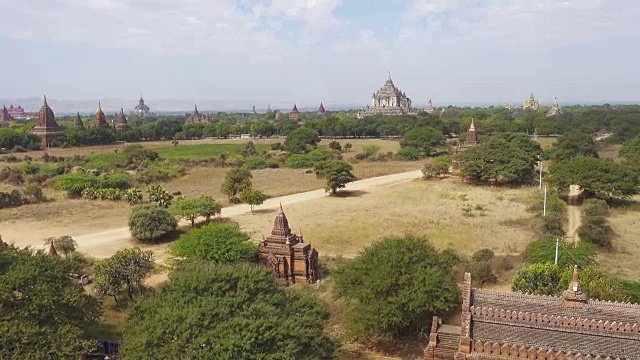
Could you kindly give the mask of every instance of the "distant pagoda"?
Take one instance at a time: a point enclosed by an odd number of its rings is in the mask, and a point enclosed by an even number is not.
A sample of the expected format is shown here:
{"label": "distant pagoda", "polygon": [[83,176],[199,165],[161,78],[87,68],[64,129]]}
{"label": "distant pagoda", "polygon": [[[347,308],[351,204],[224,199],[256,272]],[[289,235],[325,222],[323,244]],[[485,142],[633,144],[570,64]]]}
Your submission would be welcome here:
{"label": "distant pagoda", "polygon": [[478,138],[474,122],[474,119],[472,118],[470,126],[467,132],[466,137],[465,145],[468,146],[472,146],[477,144],[478,142]]}
{"label": "distant pagoda", "polygon": [[275,121],[279,121],[282,120],[282,114],[280,110],[278,109],[275,114]]}
{"label": "distant pagoda", "polygon": [[117,125],[115,127],[116,131],[123,132],[123,131],[127,131],[131,129],[125,116],[122,107],[118,117]]}
{"label": "distant pagoda", "polygon": [[110,126],[109,125],[106,120],[106,116],[102,109],[101,110],[101,105],[99,102],[99,106],[95,116],[95,126],[101,128],[107,128]]}
{"label": "distant pagoda", "polygon": [[46,96],[44,98],[44,103],[39,112],[38,122],[37,122],[36,126],[29,131],[30,133],[40,137],[42,144],[43,149],[45,149],[50,145],[54,138],[64,133],[64,131],[56,122],[54,113],[47,103]]}
{"label": "distant pagoda", "polygon": [[194,110],[192,114],[187,118],[186,122],[189,123],[203,123],[208,121],[207,116],[199,113],[198,109],[196,105],[198,104],[194,105]]}
{"label": "distant pagoda", "polygon": [[416,110],[412,108],[412,101],[405,93],[395,86],[389,72],[389,77],[380,89],[373,93],[371,107],[367,106],[363,111],[358,113],[358,118],[377,115],[413,115],[417,114]]}
{"label": "distant pagoda", "polygon": [[554,99],[554,102],[550,110],[547,112],[546,116],[547,118],[562,114],[564,112],[558,103],[558,100],[556,96]]}
{"label": "distant pagoda", "polygon": [[301,113],[299,112],[296,104],[295,103],[292,110],[288,115],[289,120],[294,121],[299,121],[301,118]]}
{"label": "distant pagoda", "polygon": [[423,110],[427,113],[430,114],[434,113],[437,109],[434,107],[431,99],[429,99],[427,107]]}
{"label": "distant pagoda", "polygon": [[524,110],[530,109],[531,110],[537,111],[541,108],[540,107],[539,101],[535,98],[533,92],[531,92],[530,97],[524,102],[523,107]]}
{"label": "distant pagoda", "polygon": [[141,96],[138,103],[139,104],[134,107],[134,114],[140,117],[144,117],[151,116],[150,109],[145,103],[144,100],[141,94]]}
{"label": "distant pagoda", "polygon": [[321,102],[317,113],[318,113],[319,116],[325,118],[328,116],[328,112],[325,109],[323,102]]}
{"label": "distant pagoda", "polygon": [[84,125],[80,115],[78,111],[76,118],[74,122],[74,128],[77,130],[84,130]]}

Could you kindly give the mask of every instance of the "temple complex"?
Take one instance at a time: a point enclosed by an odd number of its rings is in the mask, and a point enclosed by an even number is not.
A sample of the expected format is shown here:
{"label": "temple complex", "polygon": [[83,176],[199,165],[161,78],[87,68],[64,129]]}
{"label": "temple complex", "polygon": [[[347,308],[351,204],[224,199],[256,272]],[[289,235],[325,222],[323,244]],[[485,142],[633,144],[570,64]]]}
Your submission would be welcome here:
{"label": "temple complex", "polygon": [[2,110],[0,113],[0,121],[12,121],[13,119],[13,118],[9,112],[8,108],[7,107],[3,105]]}
{"label": "temple complex", "polygon": [[424,110],[426,113],[430,114],[434,113],[437,109],[433,106],[432,101],[433,100],[429,99],[427,106]]}
{"label": "temple complex", "polygon": [[134,114],[139,116],[140,117],[144,117],[151,116],[150,109],[147,105],[146,106],[143,99],[141,95],[138,103],[139,104],[134,107]]}
{"label": "temple complex", "polygon": [[106,116],[102,109],[101,110],[101,105],[99,102],[99,106],[95,116],[95,126],[101,128],[105,128],[109,127],[109,125],[106,120]]}
{"label": "temple complex", "polygon": [[477,145],[478,141],[477,133],[475,127],[474,120],[472,117],[471,123],[466,135],[465,144],[467,146],[472,146]]}
{"label": "temple complex", "polygon": [[559,106],[557,97],[555,97],[554,100],[554,102],[551,108],[547,113],[546,115],[547,117],[551,117],[562,114],[563,112],[561,107]]}
{"label": "temple complex", "polygon": [[117,125],[115,127],[116,131],[122,132],[123,131],[127,131],[131,129],[124,114],[122,107],[118,117]]}
{"label": "temple complex", "polygon": [[304,242],[302,235],[293,234],[289,226],[287,218],[281,206],[274,221],[274,225],[270,235],[260,243],[258,250],[259,261],[265,266],[272,269],[278,278],[282,279],[290,283],[295,283],[301,281],[312,283],[319,279],[318,264],[318,252],[309,244]]}
{"label": "temple complex", "polygon": [[577,265],[568,288],[561,296],[543,296],[475,289],[471,288],[471,274],[465,274],[462,292],[463,300],[460,326],[441,325],[438,317],[433,317],[429,341],[425,354],[425,360],[508,359],[567,360],[607,359],[640,360],[640,305],[636,304],[589,300],[580,285]]}
{"label": "temple complex", "polygon": [[275,114],[275,121],[279,121],[282,120],[282,114],[280,110],[277,110]]}
{"label": "temple complex", "polygon": [[77,130],[82,130],[84,129],[84,125],[81,117],[78,111],[76,118],[74,122],[74,128]]}
{"label": "temple complex", "polygon": [[298,111],[297,106],[295,103],[294,106],[292,110],[288,115],[289,120],[294,121],[299,121],[301,118],[301,113]]}
{"label": "temple complex", "polygon": [[326,118],[328,115],[328,114],[324,107],[323,102],[321,102],[317,113],[320,117]]}
{"label": "temple complex", "polygon": [[402,115],[406,114],[415,115],[417,112],[412,107],[411,99],[407,97],[405,93],[395,86],[389,73],[388,79],[380,89],[373,93],[371,107],[367,106],[363,111],[358,113],[359,118],[376,115]]}
{"label": "temple complex", "polygon": [[198,110],[197,105],[195,105],[193,113],[187,118],[186,122],[189,123],[204,123],[208,122],[208,118],[206,115],[200,114]]}
{"label": "temple complex", "polygon": [[57,124],[54,113],[47,103],[46,96],[44,98],[44,103],[39,112],[38,122],[35,127],[30,130],[29,132],[41,138],[43,150],[47,148],[56,136],[63,134],[64,130]]}
{"label": "temple complex", "polygon": [[540,109],[540,105],[537,99],[535,98],[533,93],[531,93],[529,99],[528,99],[524,102],[523,109],[525,110],[529,109],[532,110],[537,111]]}

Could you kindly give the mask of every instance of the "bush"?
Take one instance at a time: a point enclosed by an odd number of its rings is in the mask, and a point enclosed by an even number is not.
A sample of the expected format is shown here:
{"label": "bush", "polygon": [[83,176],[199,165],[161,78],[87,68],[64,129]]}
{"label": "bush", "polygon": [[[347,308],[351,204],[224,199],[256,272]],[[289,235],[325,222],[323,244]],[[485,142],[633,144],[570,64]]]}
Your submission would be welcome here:
{"label": "bush", "polygon": [[276,142],[278,143],[271,144],[270,149],[275,151],[278,150],[282,150],[284,149],[281,143],[280,142]]}
{"label": "bush", "polygon": [[429,318],[434,314],[444,314],[453,309],[459,301],[459,290],[451,273],[450,256],[442,257],[426,238],[409,235],[402,237],[389,237],[364,249],[359,256],[334,271],[335,295],[348,301],[349,310],[346,314],[346,325],[349,332],[355,335],[420,333],[429,326]]}
{"label": "bush", "polygon": [[559,283],[561,275],[561,271],[559,267],[551,263],[536,263],[520,269],[516,274],[512,282],[512,291],[522,292],[526,294],[543,295],[557,295],[563,290],[560,286]]}
{"label": "bush", "polygon": [[605,217],[609,216],[610,212],[609,211],[609,207],[605,200],[598,199],[586,199],[583,203],[582,209],[585,216],[590,217]]}
{"label": "bush", "polygon": [[[584,292],[589,298],[607,301],[627,302],[631,299],[631,294],[625,287],[622,281],[606,274],[602,269],[596,265],[592,265],[587,267],[582,268],[579,273],[579,282]],[[569,266],[562,274],[560,281],[560,288],[567,289],[572,278],[573,272],[573,267]]]}
{"label": "bush", "polygon": [[174,231],[177,226],[177,221],[167,210],[156,205],[138,205],[132,209],[129,218],[129,228],[132,236],[143,242],[154,242],[163,236]]}
{"label": "bush", "polygon": [[87,188],[99,189],[106,188],[113,188],[122,190],[130,187],[130,175],[123,173],[119,173],[111,175],[101,175],[97,176],[90,173],[79,172],[81,173],[71,173],[58,176],[54,183],[54,189],[59,190],[66,191],[69,196],[81,196],[83,190]]}
{"label": "bush", "polygon": [[262,169],[267,168],[268,164],[265,158],[261,156],[252,156],[245,158],[244,165],[244,167],[251,170]]}
{"label": "bush", "polygon": [[545,217],[540,217],[536,229],[538,239],[544,240],[545,239],[555,239],[559,237],[563,237],[565,234],[563,228],[563,222],[562,217],[558,216],[549,215]]}
{"label": "bush", "polygon": [[587,216],[583,218],[583,223],[577,230],[578,235],[581,240],[595,245],[602,248],[611,248],[614,232],[612,228],[608,223],[606,218],[599,216]]}
{"label": "bush", "polygon": [[20,172],[13,168],[9,167],[4,167],[0,172],[0,181],[1,181],[10,185],[17,186],[24,184],[24,179]]}
{"label": "bush", "polygon": [[34,184],[30,184],[25,187],[23,191],[23,195],[28,198],[30,203],[37,203],[42,202],[46,200],[43,193],[42,188],[41,186]]}
{"label": "bush", "polygon": [[18,190],[13,190],[10,192],[0,192],[0,209],[7,208],[17,207],[23,205],[27,201],[23,197],[22,193]]}
{"label": "bush", "polygon": [[337,151],[342,151],[342,147],[340,143],[337,141],[334,140],[330,142],[328,146],[329,146],[330,149]]}
{"label": "bush", "polygon": [[365,158],[369,158],[377,154],[381,148],[381,146],[373,144],[367,144],[369,145],[364,145],[362,148]]}
{"label": "bush", "polygon": [[494,253],[492,250],[488,249],[485,249],[487,248],[476,251],[472,256],[472,261],[475,262],[483,262],[481,261],[487,262],[491,261],[494,257]]}
{"label": "bush", "polygon": [[412,161],[418,160],[422,158],[422,154],[419,149],[418,149],[414,147],[406,146],[401,148],[396,152],[396,156],[403,160]]}
{"label": "bush", "polygon": [[238,224],[222,223],[214,223],[205,225],[199,229],[194,229],[183,235],[172,245],[170,250],[172,255],[180,258],[180,260],[192,261],[201,260],[214,261],[218,263],[232,263],[240,261],[254,261],[256,253],[256,246],[251,240],[250,235],[240,230]]}
{"label": "bush", "polygon": [[167,208],[170,206],[173,199],[173,196],[166,191],[162,186],[158,185],[154,185],[147,189],[147,193],[150,201],[154,203],[163,208]]}
{"label": "bush", "polygon": [[475,262],[465,264],[465,272],[469,272],[472,276],[472,281],[474,286],[481,286],[487,284],[493,284],[497,282],[497,276],[493,273],[490,261],[481,261]]}
{"label": "bush", "polygon": [[[596,255],[594,246],[583,241],[575,242],[562,239],[559,244],[558,257],[558,267],[565,268],[577,264],[580,266],[585,266],[596,263]],[[525,251],[525,260],[531,264],[553,262],[555,258],[556,239],[549,239],[547,240],[540,240],[529,243]]]}
{"label": "bush", "polygon": [[166,182],[185,175],[186,171],[183,166],[176,165],[172,165],[165,163],[155,163],[138,170],[135,175],[135,181],[140,184],[148,184],[162,182]]}

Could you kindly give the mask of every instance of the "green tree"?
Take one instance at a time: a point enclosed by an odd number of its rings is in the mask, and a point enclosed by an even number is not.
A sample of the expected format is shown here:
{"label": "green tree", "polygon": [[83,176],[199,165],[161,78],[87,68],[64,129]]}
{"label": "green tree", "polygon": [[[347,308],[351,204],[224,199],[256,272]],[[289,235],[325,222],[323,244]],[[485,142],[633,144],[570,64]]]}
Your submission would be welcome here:
{"label": "green tree", "polygon": [[268,197],[267,195],[259,190],[250,188],[243,190],[240,194],[240,200],[245,203],[250,205],[251,212],[254,213],[254,207],[258,205],[262,205]]}
{"label": "green tree", "polygon": [[246,169],[242,168],[236,168],[231,170],[226,174],[224,182],[221,186],[220,190],[223,194],[227,195],[231,202],[236,201],[238,194],[244,190],[252,187],[252,175],[250,171]]}
{"label": "green tree", "polygon": [[214,261],[220,263],[231,263],[241,261],[250,261],[255,258],[256,250],[256,246],[252,243],[251,238],[248,234],[240,230],[237,224],[229,223],[212,223],[204,226],[198,229],[194,229],[183,235],[171,246],[171,250],[172,255],[181,259],[189,261],[200,260]]}
{"label": "green tree", "polygon": [[144,286],[144,280],[154,268],[154,257],[152,251],[144,251],[136,247],[137,248],[127,248],[119,251],[109,258],[100,261],[93,265],[94,277],[94,283],[93,288],[96,295],[101,298],[111,295],[118,304],[118,295],[122,292],[123,288],[126,289],[129,299],[133,299],[133,293],[140,293]]}
{"label": "green tree", "polygon": [[502,134],[491,138],[479,146],[470,148],[459,155],[464,164],[463,171],[464,175],[478,182],[485,183],[489,182],[497,184],[525,184],[530,183],[536,178],[535,166],[538,156],[541,152],[540,145],[523,134]]}
{"label": "green tree", "polygon": [[[594,246],[583,241],[574,242],[573,240],[560,239],[558,249],[558,266],[563,269],[576,264],[582,267],[596,263],[596,255]],[[547,240],[539,240],[529,243],[525,251],[525,260],[529,263],[547,263],[555,260],[556,239],[549,239]]]}
{"label": "green tree", "polygon": [[181,270],[170,273],[170,281],[155,294],[148,294],[129,309],[121,350],[126,359],[176,359],[188,356],[195,359],[258,359],[267,360],[290,359],[332,359],[336,357],[337,343],[325,334],[323,327],[329,316],[329,310],[315,298],[296,291],[286,291],[269,270],[251,264],[219,265],[208,263],[194,263]]}
{"label": "green tree", "polygon": [[63,253],[65,257],[76,250],[77,244],[74,239],[70,236],[65,235],[60,237],[50,237],[44,241],[45,245],[49,245],[52,241],[56,250]]}
{"label": "green tree", "polygon": [[69,277],[69,273],[75,273],[79,271],[75,263],[56,257],[51,257],[40,251],[33,252],[29,249],[19,249],[6,244],[0,246],[0,312],[2,320],[0,322],[0,358],[16,360],[31,359],[75,359],[96,346],[87,333],[90,328],[96,325],[101,312],[100,304],[96,298],[87,294]]}
{"label": "green tree", "polygon": [[177,222],[175,218],[165,209],[155,205],[144,204],[134,207],[131,211],[128,223],[131,235],[142,242],[153,242],[157,240],[161,237],[176,230]]}
{"label": "green tree", "polygon": [[400,143],[402,147],[411,147],[419,150],[423,156],[430,156],[436,147],[444,145],[445,138],[442,134],[442,132],[430,127],[419,127],[408,131],[404,135],[404,140]]}
{"label": "green tree", "polygon": [[346,143],[344,146],[345,150],[348,152],[350,152],[353,146],[351,143]]}
{"label": "green tree", "polygon": [[346,326],[353,335],[419,333],[429,326],[429,317],[435,314],[441,315],[447,313],[455,307],[459,300],[459,290],[451,274],[451,263],[448,256],[442,256],[425,238],[409,235],[402,237],[389,237],[364,249],[359,256],[337,269],[334,275],[336,297],[349,301],[349,310],[346,314]]}
{"label": "green tree", "polygon": [[442,155],[444,156],[439,156],[434,159],[429,159],[423,167],[422,172],[425,179],[430,179],[448,173],[450,168],[452,164],[452,159],[451,155]]}
{"label": "green tree", "polygon": [[558,295],[562,290],[559,284],[561,273],[560,268],[552,263],[536,263],[520,269],[516,274],[512,282],[512,291],[522,292],[527,294],[542,295]]}
{"label": "green tree", "polygon": [[[606,274],[602,268],[596,265],[591,265],[580,269],[579,275],[579,282],[584,292],[589,298],[606,301],[629,302],[631,295],[629,291],[625,289],[623,282],[616,278]],[[562,274],[559,286],[563,289],[567,289],[572,278],[573,272],[573,267],[568,266]]]}
{"label": "green tree", "polygon": [[307,152],[316,147],[320,140],[318,133],[314,130],[309,128],[302,127],[294,130],[288,134],[284,143],[284,147],[286,151],[297,154],[303,154]]}
{"label": "green tree", "polygon": [[342,151],[342,147],[340,143],[337,141],[334,140],[330,142],[328,146],[329,146],[330,149],[337,151]]}
{"label": "green tree", "polygon": [[195,227],[195,220],[199,217],[205,217],[207,221],[213,216],[221,213],[221,207],[211,196],[201,196],[197,198],[180,197],[174,201],[169,208],[169,212],[174,216],[188,220],[191,222],[191,227]]}
{"label": "green tree", "polygon": [[258,153],[253,142],[251,141],[250,141],[246,143],[245,144],[241,152],[241,154],[245,157],[256,156],[259,154]]}
{"label": "green tree", "polygon": [[636,170],[640,170],[640,136],[636,136],[636,137],[624,143],[620,151],[618,155],[624,159],[624,164]]}
{"label": "green tree", "polygon": [[636,172],[622,165],[614,163],[613,161],[588,157],[574,157],[550,166],[549,174],[546,179],[560,191],[568,189],[570,185],[574,184],[579,186],[586,192],[598,197],[607,198],[612,197],[627,198],[636,195],[640,193],[640,175]]}
{"label": "green tree", "polygon": [[597,158],[598,156],[598,149],[597,145],[590,134],[576,132],[573,132],[562,135],[551,147],[551,157],[553,160],[560,161],[567,160],[576,157],[581,156]]}
{"label": "green tree", "polygon": [[363,153],[365,158],[369,158],[374,156],[375,155],[380,151],[381,147],[381,146],[374,144],[367,144],[362,147]]}
{"label": "green tree", "polygon": [[326,191],[330,191],[334,194],[336,194],[338,189],[344,188],[346,184],[355,181],[357,178],[351,172],[353,168],[349,163],[341,160],[330,160],[326,161],[322,161],[315,164],[314,170],[318,178],[321,179],[327,180],[327,186],[325,187]]}
{"label": "green tree", "polygon": [[157,204],[159,207],[166,208],[170,206],[173,199],[173,195],[169,194],[162,186],[158,185],[153,185],[147,189],[147,193],[150,201]]}

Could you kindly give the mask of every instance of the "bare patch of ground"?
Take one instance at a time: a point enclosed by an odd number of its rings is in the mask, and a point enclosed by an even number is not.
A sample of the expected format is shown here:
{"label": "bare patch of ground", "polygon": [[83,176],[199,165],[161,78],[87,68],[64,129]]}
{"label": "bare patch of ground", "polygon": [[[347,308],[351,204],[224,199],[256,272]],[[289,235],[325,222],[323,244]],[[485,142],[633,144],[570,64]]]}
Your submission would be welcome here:
{"label": "bare patch of ground", "polygon": [[567,236],[577,242],[579,239],[577,231],[582,224],[582,215],[579,201],[581,200],[579,198],[582,191],[579,186],[575,185],[570,185],[567,208],[568,222],[568,227]]}

